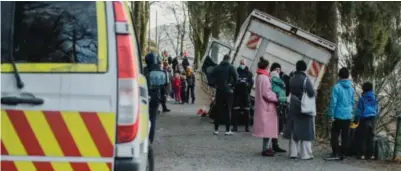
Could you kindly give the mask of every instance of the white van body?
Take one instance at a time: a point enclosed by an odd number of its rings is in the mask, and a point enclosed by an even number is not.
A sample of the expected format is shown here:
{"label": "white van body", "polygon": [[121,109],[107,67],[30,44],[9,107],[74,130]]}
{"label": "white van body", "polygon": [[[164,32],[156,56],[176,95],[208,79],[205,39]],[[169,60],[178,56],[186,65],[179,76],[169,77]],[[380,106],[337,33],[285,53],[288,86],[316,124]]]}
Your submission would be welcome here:
{"label": "white van body", "polygon": [[[1,158],[2,170],[13,171],[45,171],[50,170],[81,171],[92,170],[103,171],[134,170],[143,171],[147,170],[149,145],[148,136],[149,132],[148,101],[146,78],[141,74],[141,61],[134,27],[127,2],[107,1],[69,2],[47,2],[1,2],[2,36],[1,91]],[[42,52],[47,57],[39,60],[32,60],[27,56],[18,55],[20,46],[30,51],[47,49],[38,42],[38,48],[30,49],[20,42],[16,45],[17,39],[2,33],[9,28],[11,33],[16,32],[17,24],[16,13],[25,17],[21,23],[37,28],[47,29],[49,27],[35,23],[40,20],[29,20],[34,14],[42,20],[47,21],[59,17],[58,21],[50,22],[56,28],[61,30],[55,38],[59,41],[66,41],[62,45],[49,47],[48,51],[59,48],[57,52]],[[127,78],[120,78],[121,69],[120,58],[136,61],[127,65],[136,76]],[[120,136],[125,136],[118,132],[121,126],[136,128],[131,140],[119,143]],[[78,58],[80,54],[86,59],[81,62],[77,59],[70,61],[63,59],[69,56],[70,51],[66,50],[64,56],[60,51],[68,49],[71,45],[75,51],[71,58]],[[16,74],[20,76],[23,86],[18,88]],[[124,52],[130,53],[123,57],[118,55],[121,51],[121,47],[125,47]],[[22,34],[33,37],[29,31],[17,30]],[[11,61],[12,52],[14,55],[15,69]],[[117,15],[122,17],[124,21],[117,20]],[[40,33],[43,39],[48,38],[43,36],[48,33]],[[29,43],[34,38],[25,38]],[[55,57],[59,57],[61,61],[55,61]],[[73,40],[78,37],[85,40]],[[28,7],[32,7],[31,11],[27,11]],[[74,38],[61,39],[70,36]],[[29,102],[22,102],[24,98]],[[8,39],[13,41],[5,43]],[[35,46],[34,42],[29,46]],[[3,49],[5,44],[8,48]],[[18,74],[14,73],[17,68]],[[11,25],[10,29],[6,24]]]}
{"label": "white van body", "polygon": [[[225,49],[226,46],[230,51],[225,54],[230,54],[234,66],[239,66],[239,62],[243,59],[245,59],[250,70],[256,78],[257,64],[261,56],[268,60],[270,64],[276,62],[280,64],[284,73],[288,75],[293,71],[295,71],[295,65],[298,60],[304,60],[308,65],[307,74],[314,84],[315,89],[317,89],[327,67],[328,62],[335,52],[336,46],[335,44],[278,19],[274,17],[257,10],[254,10],[248,17],[242,25],[233,47],[226,43],[212,39],[209,43],[208,47],[203,59],[208,55],[212,55],[212,44],[218,44]],[[211,57],[216,63],[220,63],[222,54],[218,52],[218,57],[212,56]],[[251,95],[253,95],[253,90]]]}

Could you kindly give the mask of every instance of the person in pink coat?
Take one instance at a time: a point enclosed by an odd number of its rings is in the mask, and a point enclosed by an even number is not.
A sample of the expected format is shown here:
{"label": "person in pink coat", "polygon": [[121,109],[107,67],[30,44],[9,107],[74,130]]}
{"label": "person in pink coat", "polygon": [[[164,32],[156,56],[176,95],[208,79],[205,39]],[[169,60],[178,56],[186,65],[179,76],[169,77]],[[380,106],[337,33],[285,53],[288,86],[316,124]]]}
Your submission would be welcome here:
{"label": "person in pink coat", "polygon": [[255,96],[254,115],[253,131],[252,135],[259,138],[263,138],[263,145],[262,156],[274,156],[275,152],[273,151],[271,142],[273,138],[278,138],[278,117],[277,113],[276,104],[278,101],[277,96],[272,90],[270,76],[267,70],[268,68],[269,62],[261,57],[258,66],[256,80]]}

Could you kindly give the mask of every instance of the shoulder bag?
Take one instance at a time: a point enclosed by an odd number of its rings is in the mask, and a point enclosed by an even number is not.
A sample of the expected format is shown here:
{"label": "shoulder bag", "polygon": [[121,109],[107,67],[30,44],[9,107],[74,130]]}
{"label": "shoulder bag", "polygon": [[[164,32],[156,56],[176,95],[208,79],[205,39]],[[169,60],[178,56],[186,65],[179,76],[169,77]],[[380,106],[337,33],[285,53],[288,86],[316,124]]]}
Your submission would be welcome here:
{"label": "shoulder bag", "polygon": [[303,86],[303,93],[301,101],[301,113],[304,114],[311,116],[316,116],[316,101],[315,96],[313,97],[309,97],[306,90],[306,83],[308,78],[307,77],[304,79]]}

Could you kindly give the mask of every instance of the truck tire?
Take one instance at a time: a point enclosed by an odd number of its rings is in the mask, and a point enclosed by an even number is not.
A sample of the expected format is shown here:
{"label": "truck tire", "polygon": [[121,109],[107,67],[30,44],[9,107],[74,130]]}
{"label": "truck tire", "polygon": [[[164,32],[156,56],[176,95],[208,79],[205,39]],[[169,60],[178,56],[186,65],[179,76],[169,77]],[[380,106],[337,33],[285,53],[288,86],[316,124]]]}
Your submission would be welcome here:
{"label": "truck tire", "polygon": [[147,162],[146,171],[154,171],[154,157],[153,150],[151,146],[149,146],[148,149],[148,155]]}

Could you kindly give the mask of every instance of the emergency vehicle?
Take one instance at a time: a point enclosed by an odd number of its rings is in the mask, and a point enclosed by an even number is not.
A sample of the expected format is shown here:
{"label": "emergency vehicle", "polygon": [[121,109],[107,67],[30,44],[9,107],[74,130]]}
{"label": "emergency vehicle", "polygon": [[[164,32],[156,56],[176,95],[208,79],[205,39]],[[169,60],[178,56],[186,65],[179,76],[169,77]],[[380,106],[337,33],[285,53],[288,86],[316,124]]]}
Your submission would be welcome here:
{"label": "emergency vehicle", "polygon": [[107,1],[79,1],[74,2],[58,1],[2,1],[1,7],[1,171],[116,171],[123,170],[136,171],[153,170],[153,158],[148,139],[150,125],[148,115],[148,99],[146,78],[142,74],[140,54],[132,17],[127,2]]}

